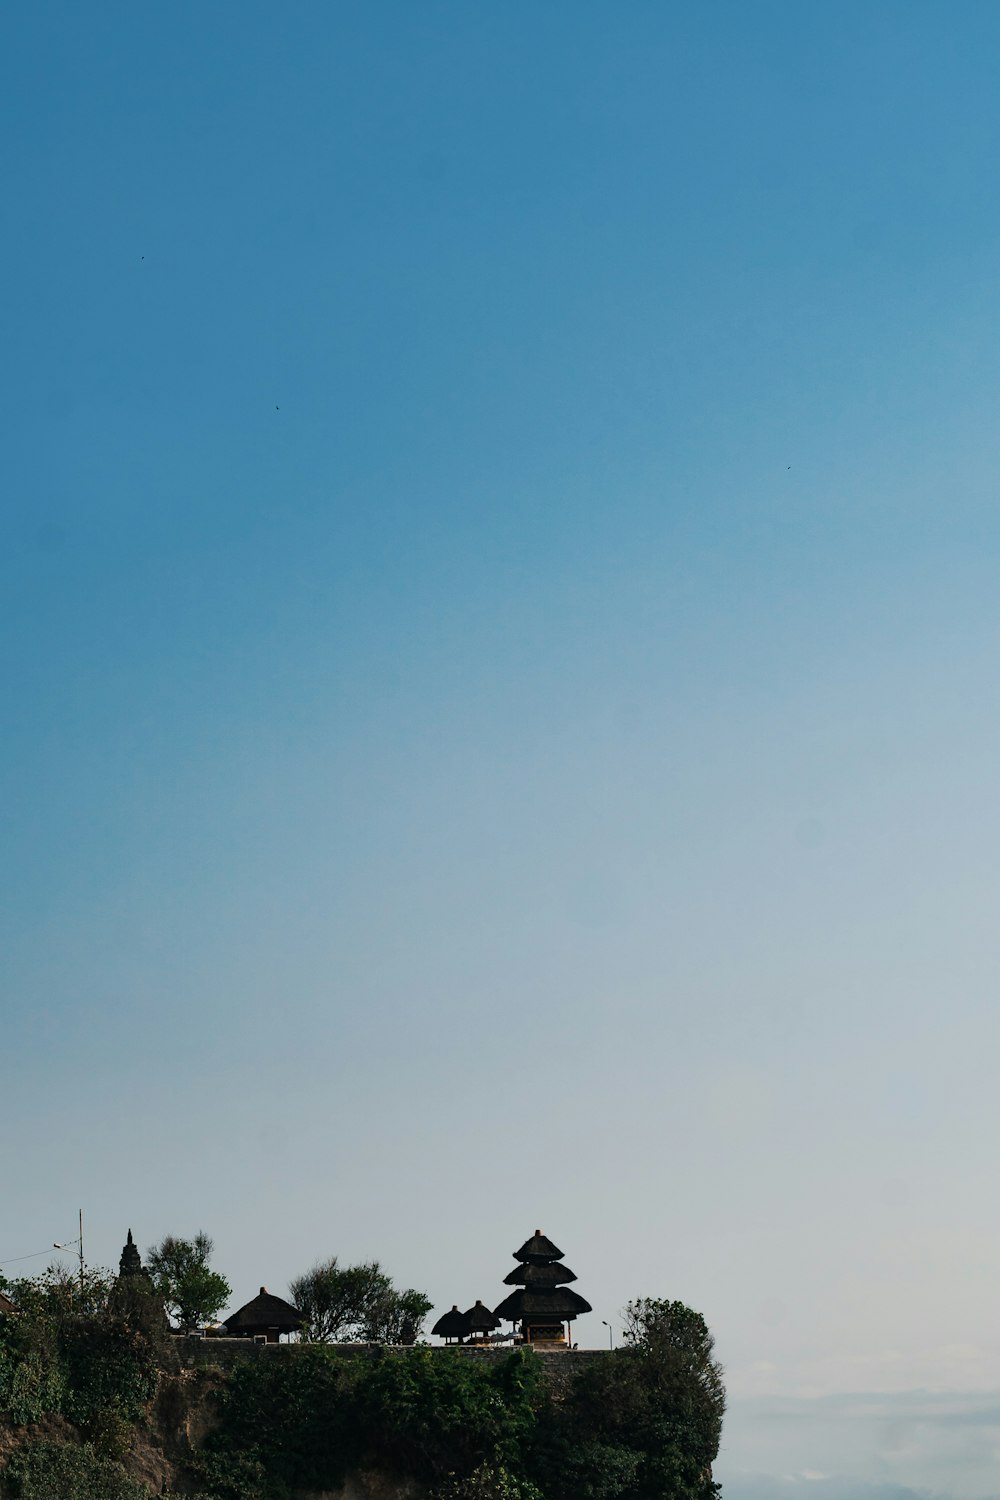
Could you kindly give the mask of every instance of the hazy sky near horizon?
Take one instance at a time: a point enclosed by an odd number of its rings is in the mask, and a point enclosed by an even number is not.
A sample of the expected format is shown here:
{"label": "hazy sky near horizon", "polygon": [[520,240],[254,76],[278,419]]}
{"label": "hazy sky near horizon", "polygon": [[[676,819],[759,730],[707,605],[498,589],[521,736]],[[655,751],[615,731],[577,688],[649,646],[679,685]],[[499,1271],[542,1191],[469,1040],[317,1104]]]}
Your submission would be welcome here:
{"label": "hazy sky near horizon", "polygon": [[[0,22],[5,307],[0,374],[6,431],[0,564],[3,1262],[71,1235],[82,1202],[92,1259],[112,1263],[130,1225],[140,1241],[207,1228],[239,1302],[328,1254],[375,1257],[441,1304],[497,1301],[513,1248],[538,1225],[562,1245],[596,1311],[576,1331],[592,1344],[631,1295],[681,1297],[706,1313],[756,1445],[724,1462],[839,1500],[780,1403],[927,1390],[985,1401],[1000,1388],[997,1023],[1000,472],[1000,9],[990,3],[408,4],[38,4]],[[964,1470],[961,1443],[925,1484],[955,1496],[1000,1494],[1000,1418]],[[843,1483],[918,1483],[861,1456]]]}

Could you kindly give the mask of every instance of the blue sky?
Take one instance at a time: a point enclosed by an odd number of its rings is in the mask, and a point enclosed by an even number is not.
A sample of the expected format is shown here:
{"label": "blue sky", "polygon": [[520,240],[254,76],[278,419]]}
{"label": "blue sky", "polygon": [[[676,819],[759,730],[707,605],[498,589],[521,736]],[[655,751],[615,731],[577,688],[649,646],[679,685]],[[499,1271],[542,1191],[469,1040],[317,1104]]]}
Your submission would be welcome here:
{"label": "blue sky", "polygon": [[[778,1481],[833,1500],[892,1483],[970,1500],[1000,1494],[1000,1448],[936,1439],[924,1392],[980,1410],[1000,1388],[995,1194],[997,937],[1000,374],[999,13],[991,4],[524,4],[58,5],[42,0],[2,20],[4,537],[0,566],[3,1261],[68,1236],[83,1202],[92,1258],[111,1262],[131,1224],[140,1243],[205,1227],[240,1300],[327,1255],[373,1256],[442,1303],[497,1299],[511,1250],[538,1224],[560,1242],[595,1308],[587,1343],[632,1295],[682,1296],[714,1327],[735,1402],[723,1461],[731,1500]],[[915,1401],[925,1448],[891,1463],[864,1423],[822,1404],[850,1396]]]}

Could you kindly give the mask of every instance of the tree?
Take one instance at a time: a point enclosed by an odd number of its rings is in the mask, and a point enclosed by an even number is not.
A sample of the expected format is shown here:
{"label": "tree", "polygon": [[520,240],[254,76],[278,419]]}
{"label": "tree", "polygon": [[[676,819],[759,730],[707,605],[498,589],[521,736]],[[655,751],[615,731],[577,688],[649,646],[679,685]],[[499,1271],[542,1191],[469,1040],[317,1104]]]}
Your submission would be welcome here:
{"label": "tree", "polygon": [[708,1500],[719,1493],[710,1469],[718,1450],[725,1399],[721,1368],[714,1358],[712,1337],[701,1315],[679,1302],[639,1299],[625,1309],[626,1346],[584,1370],[575,1381],[551,1438],[540,1444],[538,1454],[541,1488],[553,1500]]}
{"label": "tree", "polygon": [[210,1268],[209,1262],[214,1242],[200,1230],[191,1241],[169,1235],[147,1251],[147,1262],[156,1290],[168,1311],[185,1331],[213,1318],[231,1297],[231,1287],[224,1277]]}
{"label": "tree", "polygon": [[316,1264],[312,1269],[292,1281],[289,1290],[290,1299],[304,1319],[303,1335],[314,1342],[346,1342],[356,1337],[356,1330],[363,1320],[366,1302],[371,1295],[376,1274],[380,1274],[376,1263],[369,1266],[345,1267],[334,1256]]}
{"label": "tree", "polygon": [[377,1261],[342,1267],[335,1256],[320,1262],[290,1284],[289,1297],[304,1319],[304,1337],[317,1342],[359,1342],[413,1344],[419,1338],[423,1320],[433,1304],[424,1294],[414,1289],[399,1291]]}
{"label": "tree", "polygon": [[367,1311],[362,1333],[363,1341],[395,1345],[414,1345],[421,1334],[423,1321],[433,1304],[425,1294],[412,1288],[400,1292],[390,1287],[376,1298]]}
{"label": "tree", "polygon": [[681,1302],[641,1298],[628,1303],[624,1313],[625,1335],[641,1363],[647,1385],[666,1403],[676,1406],[675,1424],[684,1426],[688,1447],[705,1467],[710,1466],[718,1451],[725,1406],[725,1392],[722,1367],[714,1356],[714,1339],[701,1315]]}

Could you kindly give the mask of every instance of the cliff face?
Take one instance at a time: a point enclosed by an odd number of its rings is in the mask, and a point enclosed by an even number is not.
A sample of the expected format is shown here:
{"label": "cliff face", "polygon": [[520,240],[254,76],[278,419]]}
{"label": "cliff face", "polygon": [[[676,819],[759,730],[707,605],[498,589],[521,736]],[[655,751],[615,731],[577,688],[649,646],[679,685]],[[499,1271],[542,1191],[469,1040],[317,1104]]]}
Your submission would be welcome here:
{"label": "cliff face", "polygon": [[190,1490],[186,1477],[192,1458],[218,1422],[220,1394],[226,1381],[221,1370],[208,1368],[188,1368],[172,1374],[161,1373],[147,1425],[135,1428],[133,1443],[121,1460],[128,1473],[145,1487],[150,1495],[169,1493],[184,1494]]}

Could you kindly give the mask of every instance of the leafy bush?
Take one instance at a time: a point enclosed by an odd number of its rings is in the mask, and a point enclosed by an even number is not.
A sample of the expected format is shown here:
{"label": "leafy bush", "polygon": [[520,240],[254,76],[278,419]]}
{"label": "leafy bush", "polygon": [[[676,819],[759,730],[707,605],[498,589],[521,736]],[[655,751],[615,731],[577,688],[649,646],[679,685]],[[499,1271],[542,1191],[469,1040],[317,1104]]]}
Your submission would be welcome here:
{"label": "leafy bush", "polygon": [[495,1460],[519,1469],[537,1422],[537,1407],[543,1399],[539,1372],[533,1357],[514,1352],[500,1365],[489,1365],[456,1352],[433,1351],[424,1347],[404,1355],[388,1356],[369,1366],[357,1389],[359,1424],[366,1437],[371,1457],[379,1465],[432,1483],[452,1474],[466,1478],[485,1460]]}
{"label": "leafy bush", "polygon": [[643,1455],[640,1451],[624,1444],[607,1443],[584,1432],[572,1421],[557,1421],[540,1442],[535,1461],[535,1474],[548,1497],[578,1500],[612,1500],[616,1497],[633,1497]]}
{"label": "leafy bush", "polygon": [[121,1465],[99,1456],[91,1446],[41,1440],[27,1444],[12,1457],[4,1473],[7,1490],[14,1500],[148,1500],[144,1486],[130,1479]]}
{"label": "leafy bush", "polygon": [[98,1408],[81,1427],[83,1437],[101,1457],[117,1460],[123,1459],[133,1446],[134,1426],[120,1411],[113,1408]]}
{"label": "leafy bush", "polygon": [[133,1421],[154,1394],[156,1386],[156,1362],[148,1341],[142,1333],[108,1316],[69,1319],[60,1331],[61,1359],[66,1382],[62,1405],[63,1413],[74,1422],[92,1421],[99,1411],[110,1409]]}
{"label": "leafy bush", "polygon": [[282,1486],[277,1487],[269,1480],[264,1463],[256,1452],[242,1453],[207,1451],[197,1455],[191,1465],[191,1470],[197,1481],[203,1488],[204,1500],[265,1500],[277,1493],[289,1494],[288,1489]]}
{"label": "leafy bush", "polygon": [[[346,1357],[328,1348],[313,1346],[297,1350],[290,1359],[251,1361],[232,1372],[219,1423],[196,1466],[197,1481],[220,1500],[264,1496],[278,1500],[298,1489],[327,1490],[340,1484],[350,1469],[370,1465],[431,1482],[459,1484],[487,1464],[495,1474],[520,1474],[537,1425],[537,1408],[544,1399],[534,1359],[515,1353],[498,1366],[423,1348],[371,1360]],[[252,1468],[235,1483],[231,1464],[237,1460]],[[531,1487],[523,1490],[523,1500],[534,1500]],[[510,1489],[511,1500],[517,1500],[522,1492]],[[469,1493],[488,1495],[486,1487]]]}
{"label": "leafy bush", "polygon": [[0,1318],[0,1406],[17,1426],[36,1421],[47,1412],[57,1412],[78,1423],[91,1423],[103,1412],[113,1412],[125,1420],[134,1420],[153,1395],[162,1354],[162,1307],[150,1294],[127,1301],[117,1295],[115,1279],[96,1272],[88,1273],[83,1284],[55,1269],[42,1276],[17,1282],[10,1291],[20,1311],[16,1317]]}
{"label": "leafy bush", "polygon": [[432,1500],[545,1500],[540,1491],[529,1481],[517,1478],[501,1465],[487,1464],[481,1465],[466,1478],[451,1475],[433,1491]]}
{"label": "leafy bush", "polygon": [[[221,1500],[241,1500],[259,1495],[283,1495],[293,1487],[325,1489],[339,1482],[360,1453],[351,1392],[354,1361],[344,1361],[327,1347],[307,1346],[296,1350],[292,1358],[246,1362],[233,1370],[222,1403],[221,1420],[195,1465],[198,1482]],[[234,1483],[234,1462],[242,1466],[240,1478]]]}
{"label": "leafy bush", "polygon": [[65,1386],[63,1374],[57,1360],[46,1352],[26,1347],[26,1341],[19,1337],[20,1330],[8,1327],[0,1330],[0,1410],[6,1413],[13,1424],[18,1426],[37,1421],[46,1413],[61,1410]]}

